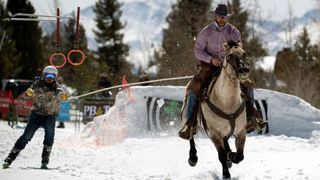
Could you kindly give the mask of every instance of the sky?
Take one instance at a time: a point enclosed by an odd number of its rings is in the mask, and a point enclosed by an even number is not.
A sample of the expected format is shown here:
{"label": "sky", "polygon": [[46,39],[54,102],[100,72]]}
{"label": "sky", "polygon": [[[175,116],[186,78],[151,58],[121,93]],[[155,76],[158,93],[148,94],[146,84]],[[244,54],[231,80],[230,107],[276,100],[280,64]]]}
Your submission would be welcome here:
{"label": "sky", "polygon": [[[257,0],[261,9],[262,15],[262,17],[267,18],[269,17],[270,19],[275,20],[283,20],[288,14],[288,5],[289,3],[292,7],[294,16],[300,17],[301,16],[309,10],[315,8],[316,4],[316,0]],[[241,0],[244,2],[254,2],[254,0]]]}
{"label": "sky", "polygon": [[[300,16],[309,10],[315,7],[316,3],[315,4],[316,0],[256,0],[260,5],[263,18],[264,17],[268,17],[274,20],[282,20],[288,13],[288,2],[292,5],[294,16]],[[83,9],[94,4],[95,1],[91,0],[68,0],[64,1],[60,0],[60,6],[62,14],[69,13],[73,10],[75,11],[78,6]],[[50,12],[55,12],[52,0],[31,0],[31,1],[38,11],[39,14],[50,14]],[[255,0],[242,0],[243,5],[248,6],[254,2]],[[140,1],[138,0],[119,0],[125,2]],[[215,0],[216,3],[222,2],[226,3],[226,0]]]}
{"label": "sky", "polygon": [[[38,130],[31,141],[12,164],[9,169],[0,169],[1,180],[22,179],[26,180],[43,179],[54,180],[58,179],[79,180],[88,180],[92,179],[99,180],[111,179],[124,180],[130,179],[171,180],[194,180],[221,179],[221,167],[216,150],[211,142],[203,135],[198,134],[195,139],[199,160],[197,166],[191,168],[187,162],[189,150],[189,142],[177,137],[177,130],[172,122],[167,128],[163,126],[161,131],[158,127],[151,131],[146,128],[147,109],[145,97],[156,97],[161,98],[154,102],[158,109],[166,106],[161,99],[182,100],[185,87],[162,86],[160,87],[133,87],[128,90],[120,92],[117,96],[115,104],[106,114],[96,117],[93,122],[81,127],[83,131],[74,131],[74,122],[66,123],[66,129],[56,129],[56,136],[49,165],[49,171],[39,170],[40,165],[42,144],[44,132],[42,129]],[[241,179],[252,180],[256,179],[265,180],[285,179],[296,180],[306,179],[319,180],[320,174],[320,122],[320,111],[298,97],[273,91],[261,89],[255,89],[256,99],[267,99],[270,130],[269,134],[262,134],[252,133],[247,136],[244,152],[244,160],[238,164],[233,164],[230,172],[233,180]],[[4,159],[9,152],[17,138],[22,134],[24,124],[20,124],[18,129],[7,126],[6,122],[0,120],[0,160]],[[234,138],[230,138],[230,148],[234,150]]]}

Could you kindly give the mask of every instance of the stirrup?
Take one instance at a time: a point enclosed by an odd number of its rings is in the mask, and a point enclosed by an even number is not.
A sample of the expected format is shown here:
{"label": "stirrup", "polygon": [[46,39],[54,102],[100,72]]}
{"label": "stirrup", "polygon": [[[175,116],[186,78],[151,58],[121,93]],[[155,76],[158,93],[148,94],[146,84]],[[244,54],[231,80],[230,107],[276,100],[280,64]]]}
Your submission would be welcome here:
{"label": "stirrup", "polygon": [[187,140],[190,140],[193,136],[194,132],[193,134],[194,129],[193,131],[194,128],[191,126],[185,124],[179,132],[178,134],[180,138]]}
{"label": "stirrup", "polygon": [[254,119],[254,128],[256,131],[260,131],[264,129],[266,126],[268,122],[267,122],[262,119],[257,117],[253,117]]}
{"label": "stirrup", "polygon": [[264,129],[267,125],[269,123],[263,120],[261,121],[258,120],[257,124],[261,130],[262,129]]}

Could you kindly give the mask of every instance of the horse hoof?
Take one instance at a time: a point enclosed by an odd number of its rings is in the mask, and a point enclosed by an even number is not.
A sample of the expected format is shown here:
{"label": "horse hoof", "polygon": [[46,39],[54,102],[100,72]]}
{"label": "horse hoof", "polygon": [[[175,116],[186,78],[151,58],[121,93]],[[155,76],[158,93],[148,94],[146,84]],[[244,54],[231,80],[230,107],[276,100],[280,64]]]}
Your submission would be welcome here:
{"label": "horse hoof", "polygon": [[223,174],[223,179],[231,179],[231,176],[229,172],[228,171],[224,171]]}
{"label": "horse hoof", "polygon": [[195,157],[191,159],[190,157],[188,160],[189,165],[193,167],[196,166],[198,159],[196,155]]}

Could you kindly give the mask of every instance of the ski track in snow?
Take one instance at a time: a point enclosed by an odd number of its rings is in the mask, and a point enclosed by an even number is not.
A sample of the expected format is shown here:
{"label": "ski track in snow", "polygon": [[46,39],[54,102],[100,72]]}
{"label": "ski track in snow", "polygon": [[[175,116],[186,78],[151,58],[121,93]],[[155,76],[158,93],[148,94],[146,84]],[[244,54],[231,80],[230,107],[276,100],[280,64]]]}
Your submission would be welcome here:
{"label": "ski track in snow", "polygon": [[[37,169],[40,167],[42,144],[44,133],[42,129],[38,130],[31,141],[13,163],[9,169],[0,169],[0,174],[1,180],[22,179],[26,180],[43,179],[66,179],[70,180],[77,179],[148,179],[152,180],[159,179],[220,179],[222,167],[217,157],[217,153],[212,143],[206,138],[196,138],[199,161],[196,167],[190,167],[187,162],[189,147],[189,143],[175,136],[157,137],[128,138],[121,143],[110,146],[96,146],[93,138],[83,138],[80,133],[75,133],[72,129],[73,124],[69,123],[66,129],[57,129],[55,142],[49,165],[50,170],[45,170]],[[268,180],[281,179],[320,179],[320,158],[319,154],[320,150],[320,136],[314,136],[309,139],[282,136],[262,135],[260,136],[248,135],[245,148],[245,159],[239,164],[234,164],[230,171],[233,179],[264,179]],[[17,138],[22,134],[23,129],[13,129],[8,126],[2,121],[0,121],[0,147],[1,161],[5,158],[9,152]],[[231,148],[234,150],[234,139],[230,139]]]}

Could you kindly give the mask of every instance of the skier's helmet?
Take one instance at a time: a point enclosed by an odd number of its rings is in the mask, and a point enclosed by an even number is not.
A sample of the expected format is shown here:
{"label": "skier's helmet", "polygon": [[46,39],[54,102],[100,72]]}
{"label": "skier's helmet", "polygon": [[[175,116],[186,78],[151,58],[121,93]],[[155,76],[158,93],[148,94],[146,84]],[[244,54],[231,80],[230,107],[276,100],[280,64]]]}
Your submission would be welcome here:
{"label": "skier's helmet", "polygon": [[46,78],[56,79],[56,78],[58,75],[58,71],[56,67],[52,66],[46,66],[43,70],[43,77]]}

